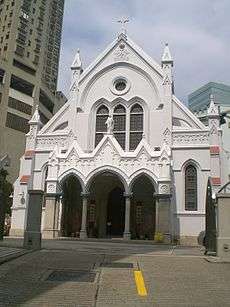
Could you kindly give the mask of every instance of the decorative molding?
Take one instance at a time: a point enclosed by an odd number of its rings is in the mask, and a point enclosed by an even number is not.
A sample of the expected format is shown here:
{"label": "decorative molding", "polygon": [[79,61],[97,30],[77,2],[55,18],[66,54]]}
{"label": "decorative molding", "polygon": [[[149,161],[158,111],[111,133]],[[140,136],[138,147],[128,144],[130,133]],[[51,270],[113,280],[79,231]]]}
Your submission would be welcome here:
{"label": "decorative molding", "polygon": [[209,144],[209,134],[208,132],[204,132],[200,131],[202,132],[189,132],[173,133],[173,145],[195,145],[205,145]]}
{"label": "decorative molding", "polygon": [[114,56],[115,54],[114,60],[117,61],[129,61],[129,58],[130,52],[128,51],[125,43],[121,41],[118,47],[115,51]]}
{"label": "decorative molding", "polygon": [[92,153],[85,153],[81,150],[76,141],[65,155],[61,154],[58,156],[59,162],[59,168],[58,177],[60,177],[70,169],[76,169],[80,175],[82,180],[86,185],[92,173],[94,173],[98,168],[99,172],[103,168],[109,170],[110,168],[116,170],[126,181],[127,185],[133,180],[132,176],[140,170],[148,172],[155,182],[160,178],[168,178],[168,174],[170,173],[170,160],[165,148],[158,152],[151,151],[145,140],[142,140],[137,149],[133,152],[128,154],[122,150],[114,137],[107,134],[102,141],[100,147],[95,149]]}
{"label": "decorative molding", "polygon": [[170,184],[160,184],[159,187],[159,194],[170,194],[171,193]]}
{"label": "decorative molding", "polygon": [[171,85],[171,81],[168,75],[166,75],[163,80],[162,86],[163,85]]}
{"label": "decorative molding", "polygon": [[169,145],[170,143],[171,136],[171,132],[170,132],[169,128],[166,128],[164,132],[163,133],[163,139],[165,143],[165,144]]}
{"label": "decorative molding", "polygon": [[43,149],[49,150],[53,150],[55,146],[64,147],[68,148],[72,142],[73,140],[73,139],[67,136],[62,136],[56,135],[58,136],[52,136],[46,137],[48,136],[38,137],[37,139],[36,146],[36,150],[45,150]]}
{"label": "decorative molding", "polygon": [[56,191],[56,186],[53,184],[48,184],[47,187],[47,193],[55,193]]}

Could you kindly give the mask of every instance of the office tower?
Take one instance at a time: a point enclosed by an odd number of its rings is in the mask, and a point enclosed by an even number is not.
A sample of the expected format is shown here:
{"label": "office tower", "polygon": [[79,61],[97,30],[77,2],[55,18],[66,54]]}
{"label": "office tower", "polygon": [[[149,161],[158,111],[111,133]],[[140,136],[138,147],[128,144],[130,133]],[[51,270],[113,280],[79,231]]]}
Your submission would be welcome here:
{"label": "office tower", "polygon": [[65,96],[61,93],[57,91],[57,80],[62,28],[64,5],[64,0],[0,0],[0,113],[0,155],[8,154],[11,159],[11,163],[9,179],[13,182],[17,177],[19,169],[19,160],[24,151],[25,145],[25,135],[28,131],[28,121],[31,117],[36,105],[38,105],[42,122],[46,123],[52,116],[63,104],[66,100]]}

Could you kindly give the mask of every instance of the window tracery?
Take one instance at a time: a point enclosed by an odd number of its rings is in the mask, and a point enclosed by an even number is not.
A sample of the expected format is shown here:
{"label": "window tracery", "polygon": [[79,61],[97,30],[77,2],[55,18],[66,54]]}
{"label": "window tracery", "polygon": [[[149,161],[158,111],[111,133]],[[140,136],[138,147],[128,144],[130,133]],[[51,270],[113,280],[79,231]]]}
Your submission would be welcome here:
{"label": "window tracery", "polygon": [[[116,105],[113,110],[114,129],[113,130],[114,136],[120,145],[124,150],[131,150],[129,151],[135,150],[142,138],[143,132],[143,126],[144,114],[142,106],[138,103],[136,103],[128,110],[121,104]],[[104,105],[102,105],[97,109],[96,116],[96,124],[95,143],[95,147],[97,146],[106,131],[106,125],[105,123],[107,119],[110,112],[108,108]]]}
{"label": "window tracery", "polygon": [[126,111],[125,107],[121,105],[117,105],[114,109],[113,117],[114,123],[114,130],[113,130],[115,138],[116,138],[121,147],[125,150],[126,130]]}
{"label": "window tracery", "polygon": [[130,117],[130,150],[135,150],[142,138],[143,132],[143,111],[142,107],[138,104],[136,104],[131,108]]}
{"label": "window tracery", "polygon": [[105,123],[107,119],[109,114],[109,110],[105,105],[101,105],[98,109],[96,115],[96,128],[95,143],[95,147],[96,147],[103,137],[104,132],[106,132],[106,125]]}

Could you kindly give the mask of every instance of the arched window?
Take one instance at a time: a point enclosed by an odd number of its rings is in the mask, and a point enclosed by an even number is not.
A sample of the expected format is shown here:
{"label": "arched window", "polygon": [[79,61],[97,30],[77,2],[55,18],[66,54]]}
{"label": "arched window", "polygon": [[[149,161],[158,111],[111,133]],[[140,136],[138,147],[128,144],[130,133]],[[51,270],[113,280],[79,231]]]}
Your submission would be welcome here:
{"label": "arched window", "polygon": [[113,129],[114,135],[115,137],[122,148],[125,149],[126,131],[126,111],[125,107],[121,105],[117,105],[114,109],[113,115],[114,125],[114,131]]}
{"label": "arched window", "polygon": [[197,209],[197,171],[196,167],[190,164],[190,165],[187,166],[185,170],[185,210],[192,211],[196,211]]}
{"label": "arched window", "polygon": [[104,132],[106,132],[107,128],[105,123],[108,117],[109,113],[109,111],[107,107],[103,105],[99,107],[96,114],[96,126],[95,143],[95,148],[99,142],[100,142],[103,137]]}
{"label": "arched window", "polygon": [[142,138],[143,130],[143,111],[142,107],[138,104],[136,104],[131,108],[130,117],[130,144],[129,149],[131,150],[135,150]]}

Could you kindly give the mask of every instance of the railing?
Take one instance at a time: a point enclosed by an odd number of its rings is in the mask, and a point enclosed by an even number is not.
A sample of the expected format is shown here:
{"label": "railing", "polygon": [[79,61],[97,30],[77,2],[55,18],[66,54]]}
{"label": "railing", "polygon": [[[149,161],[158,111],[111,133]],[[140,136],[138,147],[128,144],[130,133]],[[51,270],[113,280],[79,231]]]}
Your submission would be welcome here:
{"label": "railing", "polygon": [[229,193],[230,195],[230,181],[228,182],[223,186],[222,186],[218,192],[219,193]]}

